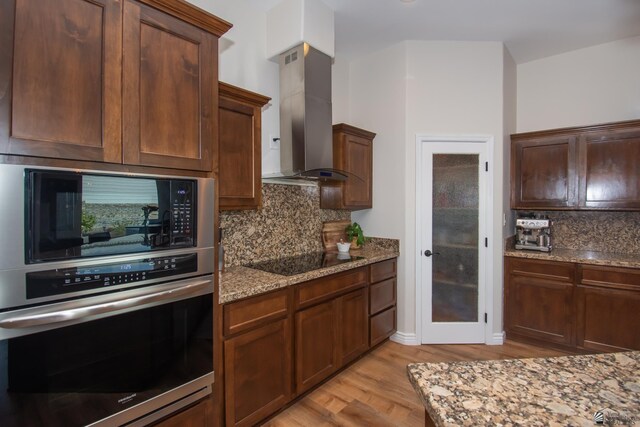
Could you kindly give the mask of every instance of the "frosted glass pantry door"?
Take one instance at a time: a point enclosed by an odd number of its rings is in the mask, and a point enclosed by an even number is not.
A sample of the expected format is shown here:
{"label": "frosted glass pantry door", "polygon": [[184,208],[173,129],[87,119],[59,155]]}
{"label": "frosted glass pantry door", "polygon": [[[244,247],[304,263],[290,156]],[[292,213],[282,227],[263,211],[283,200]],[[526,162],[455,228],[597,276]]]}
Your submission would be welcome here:
{"label": "frosted glass pantry door", "polygon": [[484,342],[484,272],[485,238],[484,223],[486,176],[485,143],[429,143],[424,146],[422,152],[422,170],[423,182],[419,215],[422,247],[419,260],[421,264],[422,324],[422,343],[461,343]]}

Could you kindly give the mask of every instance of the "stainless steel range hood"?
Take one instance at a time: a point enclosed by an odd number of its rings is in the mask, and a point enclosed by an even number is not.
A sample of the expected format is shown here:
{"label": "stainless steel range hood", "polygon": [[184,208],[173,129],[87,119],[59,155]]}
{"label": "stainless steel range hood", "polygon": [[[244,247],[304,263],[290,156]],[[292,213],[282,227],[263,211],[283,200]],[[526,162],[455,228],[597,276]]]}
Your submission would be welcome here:
{"label": "stainless steel range hood", "polygon": [[332,138],[331,71],[331,58],[325,54],[307,44],[303,43],[281,54],[279,58],[280,74],[280,145],[281,173],[265,177],[291,178],[342,181],[347,179],[347,173],[333,169]]}

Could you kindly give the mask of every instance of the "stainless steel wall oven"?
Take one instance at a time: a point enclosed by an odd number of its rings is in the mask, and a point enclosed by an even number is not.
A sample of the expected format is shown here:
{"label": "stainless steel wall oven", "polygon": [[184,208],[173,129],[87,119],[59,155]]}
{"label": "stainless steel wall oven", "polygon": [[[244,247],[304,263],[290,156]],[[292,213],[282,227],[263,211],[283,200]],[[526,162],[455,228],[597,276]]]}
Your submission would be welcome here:
{"label": "stainless steel wall oven", "polygon": [[145,175],[6,165],[0,165],[0,310],[0,424],[4,426],[26,426],[143,425],[168,414],[211,393],[213,381],[214,193],[214,184],[212,179]]}

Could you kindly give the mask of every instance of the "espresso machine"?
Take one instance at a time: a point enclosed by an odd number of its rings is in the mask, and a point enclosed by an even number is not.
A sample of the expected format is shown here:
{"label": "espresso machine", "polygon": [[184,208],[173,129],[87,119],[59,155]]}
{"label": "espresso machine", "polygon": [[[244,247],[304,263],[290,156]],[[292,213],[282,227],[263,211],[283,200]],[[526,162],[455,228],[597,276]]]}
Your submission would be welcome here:
{"label": "espresso machine", "polygon": [[550,252],[552,248],[550,232],[551,220],[545,215],[531,215],[516,219],[516,240],[515,249],[533,250],[544,252]]}

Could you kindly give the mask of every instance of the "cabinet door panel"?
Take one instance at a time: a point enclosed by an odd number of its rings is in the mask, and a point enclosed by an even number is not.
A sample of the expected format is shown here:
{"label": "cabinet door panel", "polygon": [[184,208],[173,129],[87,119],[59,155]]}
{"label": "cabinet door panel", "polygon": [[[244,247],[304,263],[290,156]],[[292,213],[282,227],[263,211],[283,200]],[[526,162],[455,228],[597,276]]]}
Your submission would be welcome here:
{"label": "cabinet door panel", "polygon": [[365,352],[368,347],[368,311],[367,307],[368,299],[367,290],[366,288],[346,295],[340,298],[338,303],[340,316],[339,324],[340,338],[340,353],[341,365],[347,364]]}
{"label": "cabinet door panel", "polygon": [[214,36],[181,21],[138,3],[126,1],[124,5],[124,93],[124,163],[208,171],[213,169],[213,152],[217,138],[217,87],[215,83],[217,46],[217,40]]}
{"label": "cabinet door panel", "polygon": [[121,162],[120,132],[121,128],[121,2],[114,0],[62,0],[54,2],[42,2],[31,0],[3,1],[0,23],[3,32],[0,53],[0,86],[5,87],[0,99],[0,153],[111,162]]}
{"label": "cabinet door panel", "polygon": [[337,332],[337,323],[335,306],[336,300],[327,302],[296,313],[295,343],[296,385],[296,392],[299,394],[309,389],[333,373],[337,368],[338,363]]}
{"label": "cabinet door panel", "polygon": [[522,260],[516,260],[508,259],[506,264],[505,307],[505,328],[508,336],[512,334],[546,341],[564,345],[573,345],[574,341],[573,333],[575,324],[573,308],[574,286],[573,280],[575,268],[573,264]]}
{"label": "cabinet door panel", "polygon": [[634,291],[610,289],[585,286],[579,286],[577,292],[577,346],[587,349],[601,351],[611,351],[640,350],[640,289]]}
{"label": "cabinet door panel", "polygon": [[287,318],[227,340],[224,344],[225,358],[225,401],[227,425],[251,426],[280,408],[289,401],[291,393],[291,357],[290,324]]}
{"label": "cabinet door panel", "polygon": [[640,350],[640,303],[640,269],[635,269],[591,266],[583,265],[580,270],[580,279],[576,297],[577,315],[577,345],[587,349],[610,351],[617,351],[633,349]]}
{"label": "cabinet door panel", "polygon": [[589,208],[640,209],[640,168],[638,168],[638,159],[640,159],[640,131],[628,131],[628,132],[600,134],[585,137],[581,140],[580,151],[581,184],[580,205]]}
{"label": "cabinet door panel", "polygon": [[345,183],[344,192],[344,205],[350,207],[372,207],[372,142],[364,138],[348,135],[347,134],[345,142],[345,148],[346,170],[352,174]]}
{"label": "cabinet door panel", "polygon": [[518,140],[512,144],[512,208],[573,207],[577,205],[576,141],[575,136],[564,137]]}

